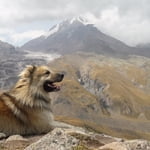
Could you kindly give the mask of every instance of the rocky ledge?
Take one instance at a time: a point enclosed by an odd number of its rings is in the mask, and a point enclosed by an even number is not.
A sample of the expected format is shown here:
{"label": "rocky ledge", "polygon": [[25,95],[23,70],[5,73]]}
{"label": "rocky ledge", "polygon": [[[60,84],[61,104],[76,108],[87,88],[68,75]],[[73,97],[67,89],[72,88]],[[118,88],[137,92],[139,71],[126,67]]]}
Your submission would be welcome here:
{"label": "rocky ledge", "polygon": [[21,150],[70,150],[150,150],[150,141],[142,140],[139,139],[135,140],[127,140],[113,137],[102,134],[94,133],[95,132],[90,132],[82,128],[74,127],[70,129],[68,129],[56,128],[52,131],[45,135],[23,137],[19,135],[14,135],[0,141],[0,150],[16,150],[14,149]]}

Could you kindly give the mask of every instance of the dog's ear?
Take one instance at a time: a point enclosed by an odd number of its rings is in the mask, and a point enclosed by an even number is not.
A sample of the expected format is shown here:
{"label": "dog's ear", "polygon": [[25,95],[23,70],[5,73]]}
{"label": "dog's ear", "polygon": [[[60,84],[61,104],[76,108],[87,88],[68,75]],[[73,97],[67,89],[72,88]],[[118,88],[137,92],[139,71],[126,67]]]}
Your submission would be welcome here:
{"label": "dog's ear", "polygon": [[19,74],[19,77],[24,78],[29,78],[34,72],[36,68],[36,66],[32,65],[27,65],[25,69]]}

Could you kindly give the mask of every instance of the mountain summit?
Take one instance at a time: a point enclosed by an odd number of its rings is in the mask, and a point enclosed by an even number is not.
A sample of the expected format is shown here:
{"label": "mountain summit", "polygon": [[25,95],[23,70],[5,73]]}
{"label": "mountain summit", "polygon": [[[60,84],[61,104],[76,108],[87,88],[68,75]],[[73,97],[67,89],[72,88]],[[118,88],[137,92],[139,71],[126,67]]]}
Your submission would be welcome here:
{"label": "mountain summit", "polygon": [[73,24],[75,22],[79,22],[85,25],[91,24],[93,23],[88,22],[88,20],[80,16],[79,17],[75,17],[70,20],[70,24]]}
{"label": "mountain summit", "polygon": [[79,16],[80,17],[75,17],[71,19],[67,19],[60,23],[55,25],[51,28],[50,29],[45,35],[42,35],[46,38],[49,38],[47,37],[51,36],[56,33],[64,30],[70,26],[83,26],[84,25],[85,26],[89,24],[93,24],[91,23],[89,23],[86,19]]}
{"label": "mountain summit", "polygon": [[25,50],[34,51],[34,50],[39,51],[52,53],[53,52],[61,54],[66,54],[76,52],[76,51],[93,52],[100,54],[108,55],[113,56],[126,56],[132,54],[137,54],[136,49],[131,47],[120,41],[110,36],[103,33],[97,28],[96,29],[95,25],[87,21],[86,19],[79,16],[71,19],[65,20],[62,22],[52,27],[47,33],[47,34],[41,36],[28,42],[21,47],[21,49]]}

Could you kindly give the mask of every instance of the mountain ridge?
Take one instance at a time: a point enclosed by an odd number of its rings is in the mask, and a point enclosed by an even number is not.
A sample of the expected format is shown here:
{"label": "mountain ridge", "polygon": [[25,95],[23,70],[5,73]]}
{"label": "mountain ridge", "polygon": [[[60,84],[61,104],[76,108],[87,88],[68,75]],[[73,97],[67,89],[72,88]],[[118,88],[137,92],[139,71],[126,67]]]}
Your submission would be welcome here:
{"label": "mountain ridge", "polygon": [[125,57],[129,55],[142,55],[148,57],[150,57],[150,53],[144,51],[144,53],[140,52],[141,50],[135,47],[132,47],[127,45],[121,41],[103,33],[93,24],[80,17],[76,18],[75,18],[68,20],[66,20],[54,26],[50,29],[46,35],[43,35],[28,42],[24,44],[21,48],[23,50],[29,50],[33,51],[38,50],[36,51],[51,52],[55,52],[60,54],[64,54],[76,52],[76,51],[93,52],[106,55],[115,56]]}
{"label": "mountain ridge", "polygon": [[0,40],[0,52],[5,54],[9,53],[13,53],[15,51],[15,47],[12,45],[6,42]]}
{"label": "mountain ridge", "polygon": [[[62,54],[73,53],[77,51],[90,52],[94,52],[99,54],[111,56],[116,57],[126,58],[130,55],[137,55],[141,56],[150,57],[150,49],[149,44],[140,44],[134,47],[129,46],[123,42],[115,38],[104,33],[91,22],[80,16],[79,17],[75,17],[70,19],[67,19],[51,27],[47,33],[29,41],[20,47],[14,48],[16,47],[6,42],[2,42],[4,43],[12,46],[12,49],[14,49],[18,52],[28,51],[32,51],[37,52],[35,51],[50,53],[55,53]],[[4,49],[2,50],[3,54],[5,47],[2,47],[0,42],[0,48]],[[12,51],[7,50],[5,53],[7,53],[12,52]]]}

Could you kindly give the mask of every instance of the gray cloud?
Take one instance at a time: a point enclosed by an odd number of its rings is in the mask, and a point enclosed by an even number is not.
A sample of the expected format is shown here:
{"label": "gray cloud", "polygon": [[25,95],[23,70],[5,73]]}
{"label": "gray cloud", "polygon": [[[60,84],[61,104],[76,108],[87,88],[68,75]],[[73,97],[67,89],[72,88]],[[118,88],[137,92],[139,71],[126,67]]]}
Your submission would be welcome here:
{"label": "gray cloud", "polygon": [[100,30],[106,33],[116,37],[124,41],[129,44],[134,45],[141,42],[149,42],[150,37],[149,33],[150,33],[149,25],[150,26],[150,0],[91,0],[83,0],[85,1],[77,0],[29,0],[31,1],[23,0],[12,0],[14,1],[6,0],[0,0],[0,28],[8,31],[10,29],[11,31],[15,28],[24,24],[30,24],[36,22],[40,22],[49,20],[53,21],[55,20],[60,21],[66,18],[70,18],[76,16],[81,15],[85,16],[96,23]]}
{"label": "gray cloud", "polygon": [[[124,16],[129,14],[131,13],[135,13],[139,15],[144,18],[148,18],[149,20],[150,14],[150,1],[148,0],[128,0],[124,1],[120,0],[83,0],[85,1],[77,0],[29,0],[31,1],[23,0],[12,0],[14,1],[6,0],[1,0],[0,5],[1,3],[1,12],[3,11],[7,17],[12,17],[15,21],[18,20],[27,21],[33,19],[51,19],[60,18],[60,19],[77,15],[83,14],[87,12],[92,12],[95,16],[99,16],[103,10],[108,9],[112,7],[117,7],[119,11],[120,15]],[[4,14],[3,12],[1,16]]]}

